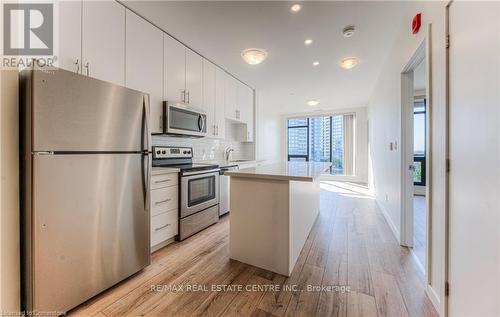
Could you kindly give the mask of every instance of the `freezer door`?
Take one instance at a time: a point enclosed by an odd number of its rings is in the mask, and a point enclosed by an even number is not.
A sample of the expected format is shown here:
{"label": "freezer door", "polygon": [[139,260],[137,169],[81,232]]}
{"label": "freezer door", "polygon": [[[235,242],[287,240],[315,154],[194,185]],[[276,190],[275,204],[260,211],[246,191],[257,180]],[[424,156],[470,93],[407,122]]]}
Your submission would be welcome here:
{"label": "freezer door", "polygon": [[143,93],[106,82],[80,75],[75,73],[57,69],[53,71],[34,70],[30,76],[32,97],[27,106],[27,111],[31,112],[32,130],[32,151],[111,151],[141,151],[147,149],[149,144],[148,140],[149,96]]}
{"label": "freezer door", "polygon": [[33,274],[32,292],[33,304],[32,309],[40,311],[67,311],[150,264],[150,218],[149,199],[145,192],[147,188],[150,159],[150,155],[132,154],[100,154],[96,155],[33,155],[32,229],[33,241],[32,257],[29,264]]}

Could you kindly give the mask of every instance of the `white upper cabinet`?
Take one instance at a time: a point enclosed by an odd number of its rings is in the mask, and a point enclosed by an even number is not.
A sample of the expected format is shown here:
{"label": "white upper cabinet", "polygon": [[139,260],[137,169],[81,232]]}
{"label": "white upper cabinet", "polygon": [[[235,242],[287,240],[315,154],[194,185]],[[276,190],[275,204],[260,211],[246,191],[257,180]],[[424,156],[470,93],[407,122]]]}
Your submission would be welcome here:
{"label": "white upper cabinet", "polygon": [[179,102],[184,103],[186,98],[186,49],[183,45],[168,35],[164,33],[164,85],[165,99],[169,102],[177,103]]}
{"label": "white upper cabinet", "polygon": [[202,108],[207,114],[207,128],[208,136],[216,136],[215,110],[216,94],[216,83],[215,79],[216,73],[216,69],[215,65],[208,61],[203,58],[203,94],[202,92],[203,97]]}
{"label": "white upper cabinet", "polygon": [[223,70],[216,66],[215,75],[215,85],[216,89],[215,96],[215,107],[214,122],[216,130],[214,135],[218,138],[225,139],[225,84],[226,74]]}
{"label": "white upper cabinet", "polygon": [[56,49],[57,59],[54,65],[66,70],[81,73],[81,31],[81,17],[82,1],[60,1],[58,4],[59,14],[55,15],[59,20],[59,28],[58,41],[54,41],[60,46]]}
{"label": "white upper cabinet", "polygon": [[240,114],[240,124],[238,124],[238,140],[248,142],[253,142],[254,108],[254,94],[252,89],[244,84],[238,81],[238,99],[237,108]]}
{"label": "white upper cabinet", "polygon": [[83,1],[82,42],[82,73],[89,76],[124,86],[125,82],[125,7],[114,1]]}
{"label": "white upper cabinet", "polygon": [[150,125],[152,133],[163,133],[163,32],[134,13],[127,9],[126,16],[126,86],[130,88],[150,94]]}
{"label": "white upper cabinet", "polygon": [[241,120],[243,123],[245,130],[243,135],[241,139],[242,141],[251,142],[253,141],[254,112],[254,94],[253,90],[244,84],[240,84],[238,91],[238,106],[241,110]]}
{"label": "white upper cabinet", "polygon": [[225,112],[226,118],[233,120],[240,120],[241,116],[237,106],[238,102],[238,81],[229,74],[225,74],[224,89],[225,89],[224,93],[225,101]]}
{"label": "white upper cabinet", "polygon": [[186,47],[186,94],[185,103],[199,108],[203,108],[203,93],[202,95],[203,87],[203,58],[199,55]]}

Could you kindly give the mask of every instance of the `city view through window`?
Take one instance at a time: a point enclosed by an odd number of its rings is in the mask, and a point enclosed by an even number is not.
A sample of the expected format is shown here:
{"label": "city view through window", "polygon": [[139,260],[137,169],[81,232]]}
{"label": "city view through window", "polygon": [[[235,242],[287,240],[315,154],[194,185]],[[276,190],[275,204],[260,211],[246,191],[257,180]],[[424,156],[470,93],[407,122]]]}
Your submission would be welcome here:
{"label": "city view through window", "polygon": [[288,161],[303,161],[332,162],[330,173],[334,175],[341,175],[345,174],[344,139],[344,115],[336,115],[332,116],[323,116],[304,118],[296,118],[288,120]]}

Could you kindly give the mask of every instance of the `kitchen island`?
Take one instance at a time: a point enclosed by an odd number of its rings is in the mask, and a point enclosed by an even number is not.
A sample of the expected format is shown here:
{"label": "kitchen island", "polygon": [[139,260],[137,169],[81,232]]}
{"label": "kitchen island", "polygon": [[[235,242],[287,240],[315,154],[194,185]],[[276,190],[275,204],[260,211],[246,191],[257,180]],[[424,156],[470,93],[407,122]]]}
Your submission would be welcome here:
{"label": "kitchen island", "polygon": [[228,172],[224,175],[231,176],[230,195],[231,206],[230,219],[230,258],[287,276],[291,273],[315,220],[319,213],[320,203],[320,187],[319,176],[329,168],[332,163],[310,162],[282,162]]}

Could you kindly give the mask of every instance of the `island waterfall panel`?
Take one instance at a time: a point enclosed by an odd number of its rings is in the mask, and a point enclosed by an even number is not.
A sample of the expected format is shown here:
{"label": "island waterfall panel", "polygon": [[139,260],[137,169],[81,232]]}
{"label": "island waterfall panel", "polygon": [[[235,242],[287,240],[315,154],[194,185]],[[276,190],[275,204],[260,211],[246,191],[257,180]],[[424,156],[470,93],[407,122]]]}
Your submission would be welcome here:
{"label": "island waterfall panel", "polygon": [[[320,185],[319,176],[330,165],[321,163],[301,163],[284,163],[276,168],[281,172],[273,174],[268,172],[273,168],[268,166],[259,171],[265,173],[258,173],[260,168],[241,170],[230,174],[231,178],[230,251],[230,258],[286,276],[290,276],[304,244],[319,213],[320,207]],[[303,170],[310,171],[303,175],[291,175],[290,171],[294,170],[297,164],[309,165]],[[314,164],[324,164],[318,167]]]}

